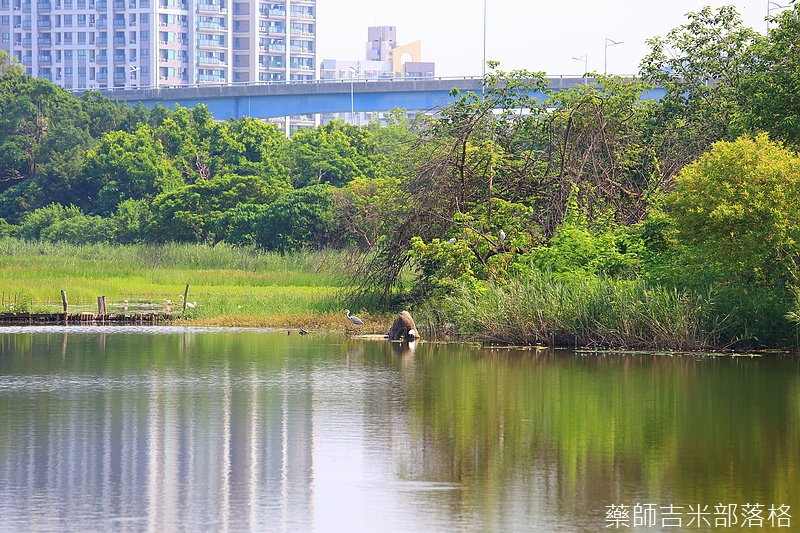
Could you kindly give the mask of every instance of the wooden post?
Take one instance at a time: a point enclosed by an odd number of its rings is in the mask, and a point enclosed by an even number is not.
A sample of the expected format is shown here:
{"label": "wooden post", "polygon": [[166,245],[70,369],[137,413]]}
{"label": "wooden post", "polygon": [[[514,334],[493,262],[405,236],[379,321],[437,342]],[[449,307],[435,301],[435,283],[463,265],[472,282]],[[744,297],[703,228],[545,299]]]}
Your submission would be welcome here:
{"label": "wooden post", "polygon": [[102,316],[105,316],[106,312],[106,307],[105,296],[98,296],[98,314]]}
{"label": "wooden post", "polygon": [[185,313],[185,309],[186,309],[188,295],[189,287],[189,283],[187,283],[185,289],[185,291],[183,297],[183,302],[182,317]]}
{"label": "wooden post", "polygon": [[61,290],[62,307],[64,316],[64,322],[65,326],[67,324],[68,314],[68,304],[66,292],[63,290]]}

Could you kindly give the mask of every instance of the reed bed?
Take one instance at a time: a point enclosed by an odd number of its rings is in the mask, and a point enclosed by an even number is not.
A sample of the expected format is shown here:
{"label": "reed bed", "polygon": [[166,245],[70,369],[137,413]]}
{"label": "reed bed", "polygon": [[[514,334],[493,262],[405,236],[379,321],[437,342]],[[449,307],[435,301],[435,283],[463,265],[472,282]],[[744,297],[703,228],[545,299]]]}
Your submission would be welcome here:
{"label": "reed bed", "polygon": [[436,308],[429,306],[423,319],[436,329],[450,331],[474,340],[493,343],[517,345],[550,344],[605,347],[634,347],[654,349],[689,350],[705,349],[717,345],[719,325],[711,324],[710,313],[714,302],[708,297],[657,286],[651,287],[641,280],[615,280],[589,276],[561,277],[546,273],[533,273],[529,278],[502,285],[489,285],[481,290],[461,290],[444,299]]}

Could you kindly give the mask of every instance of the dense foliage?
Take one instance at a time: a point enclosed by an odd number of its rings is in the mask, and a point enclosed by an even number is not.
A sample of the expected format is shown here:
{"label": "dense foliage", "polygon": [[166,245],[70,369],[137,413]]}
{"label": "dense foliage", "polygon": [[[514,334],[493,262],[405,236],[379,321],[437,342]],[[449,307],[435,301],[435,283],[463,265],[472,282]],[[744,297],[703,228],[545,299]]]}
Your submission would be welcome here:
{"label": "dense foliage", "polygon": [[[283,253],[306,248],[337,247],[351,249],[352,307],[414,305],[433,325],[507,342],[567,342],[683,348],[756,345],[781,346],[796,342],[799,243],[800,160],[794,151],[800,142],[800,80],[797,76],[800,5],[775,17],[767,36],[744,27],[734,7],[704,8],[665,36],[651,38],[639,80],[605,77],[566,90],[548,91],[545,73],[501,71],[492,63],[482,94],[454,92],[455,101],[434,115],[408,120],[400,109],[364,128],[336,121],[286,137],[271,125],[248,118],[218,122],[205,108],[130,108],[89,91],[77,99],[0,58],[0,233],[24,239],[84,243],[218,243]],[[661,99],[641,98],[653,86],[665,93]]]}

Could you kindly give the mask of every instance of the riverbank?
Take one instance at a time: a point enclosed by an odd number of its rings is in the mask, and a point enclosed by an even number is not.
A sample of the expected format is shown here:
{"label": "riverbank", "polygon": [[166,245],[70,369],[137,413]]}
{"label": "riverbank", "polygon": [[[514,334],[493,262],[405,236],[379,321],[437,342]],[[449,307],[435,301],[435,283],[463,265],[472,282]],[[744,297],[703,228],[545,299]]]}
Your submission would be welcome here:
{"label": "riverbank", "polygon": [[[169,323],[217,327],[256,327],[292,330],[357,332],[367,334],[386,334],[398,310],[363,309],[346,298],[352,257],[345,251],[306,251],[283,255],[235,247],[174,244],[158,245],[102,245],[76,246],[59,243],[35,243],[0,238],[0,313],[64,313],[61,291],[65,293],[70,314],[126,315],[161,313]],[[733,296],[709,291],[671,290],[636,279],[616,280],[587,276],[558,276],[532,273],[525,280],[451,291],[448,298],[409,308],[424,339],[445,338],[501,345],[556,345],[576,347],[703,351],[738,348],[796,348],[795,327],[782,318],[781,302],[767,297],[740,301],[739,308],[760,306],[759,312],[776,324],[783,319],[786,343],[763,343],[746,337],[748,325],[722,312]],[[367,323],[356,327],[344,316],[347,307]],[[98,309],[98,297],[104,297],[106,313]]]}
{"label": "riverbank", "polygon": [[60,243],[28,242],[8,238],[0,240],[0,313],[28,314],[63,313],[62,291],[64,291],[69,314],[104,314],[98,307],[98,298],[103,297],[107,315],[159,314],[161,320],[188,325],[234,327],[260,327],[314,330],[351,331],[356,329],[345,316],[344,310],[349,307],[367,323],[357,330],[366,333],[386,333],[393,318],[391,313],[381,314],[358,308],[341,298],[347,287],[348,254],[344,251],[306,251],[289,254],[267,253],[221,244],[214,247],[171,243],[163,245],[97,245],[77,246]]}

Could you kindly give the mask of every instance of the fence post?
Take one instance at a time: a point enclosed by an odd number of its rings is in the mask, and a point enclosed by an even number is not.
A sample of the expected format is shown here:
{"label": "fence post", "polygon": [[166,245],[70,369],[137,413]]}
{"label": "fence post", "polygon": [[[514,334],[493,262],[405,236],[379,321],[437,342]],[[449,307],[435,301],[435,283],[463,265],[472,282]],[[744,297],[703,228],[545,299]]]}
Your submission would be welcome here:
{"label": "fence post", "polygon": [[68,310],[68,305],[67,296],[65,290],[61,290],[62,307],[64,316],[64,322],[65,326],[67,324]]}
{"label": "fence post", "polygon": [[189,283],[187,283],[185,289],[184,296],[183,294],[183,299],[182,318],[184,314],[185,316],[185,311],[187,303],[188,294],[189,288]]}

